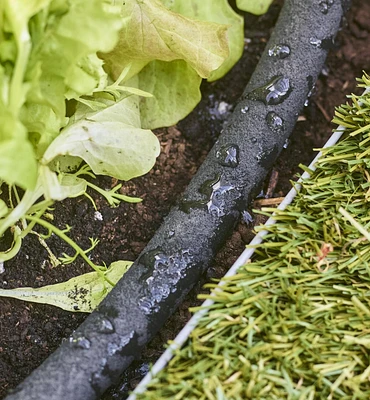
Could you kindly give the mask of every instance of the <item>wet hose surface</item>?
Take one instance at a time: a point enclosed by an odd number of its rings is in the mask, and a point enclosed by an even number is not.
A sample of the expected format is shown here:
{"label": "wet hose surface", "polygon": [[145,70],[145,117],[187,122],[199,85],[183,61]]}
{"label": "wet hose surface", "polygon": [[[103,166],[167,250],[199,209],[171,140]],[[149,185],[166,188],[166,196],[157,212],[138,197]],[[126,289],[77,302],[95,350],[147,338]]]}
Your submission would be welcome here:
{"label": "wet hose surface", "polygon": [[279,154],[292,131],[298,116],[323,66],[327,53],[340,26],[344,10],[348,5],[348,1],[286,0],[270,40],[253,75],[233,113],[215,145],[191,182],[178,206],[173,208],[158,231],[131,268],[101,304],[66,342],[9,395],[5,400],[96,400],[118,377],[139,354],[142,347],[155,335],[211,262],[215,253],[230,234],[241,213],[257,194],[266,175]]}

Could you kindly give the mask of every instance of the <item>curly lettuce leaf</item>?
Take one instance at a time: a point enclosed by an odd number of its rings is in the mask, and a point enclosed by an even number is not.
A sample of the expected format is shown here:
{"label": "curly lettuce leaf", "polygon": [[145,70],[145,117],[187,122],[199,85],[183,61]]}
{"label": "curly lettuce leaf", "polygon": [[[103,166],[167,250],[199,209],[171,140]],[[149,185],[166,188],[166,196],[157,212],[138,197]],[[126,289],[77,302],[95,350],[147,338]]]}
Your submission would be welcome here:
{"label": "curly lettuce leaf", "polygon": [[16,184],[25,188],[35,186],[37,179],[37,165],[34,150],[27,136],[27,130],[18,118],[18,114],[27,96],[28,87],[24,80],[24,76],[26,72],[28,59],[31,49],[31,39],[28,29],[28,20],[48,4],[51,0],[33,0],[26,3],[19,0],[8,0],[3,2],[0,8],[0,19],[3,25],[0,29],[6,31],[6,35],[2,35],[0,50],[0,60],[7,63],[6,68],[0,65],[0,123],[1,127],[0,138],[1,155],[0,160],[0,178],[10,184]]}
{"label": "curly lettuce leaf", "polygon": [[1,20],[3,22],[4,28],[8,30],[8,36],[10,32],[13,36],[16,52],[16,58],[13,72],[9,84],[8,105],[9,109],[15,114],[17,113],[24,103],[27,92],[27,86],[24,81],[24,76],[26,73],[27,66],[32,46],[31,36],[29,30],[29,21],[32,17],[50,4],[51,0],[32,0],[25,2],[21,0],[4,0],[0,10],[3,14]]}
{"label": "curly lettuce leaf", "polygon": [[126,0],[122,6],[122,12],[124,24],[118,44],[112,52],[102,55],[110,71],[116,80],[123,68],[131,62],[138,68],[153,60],[170,61],[183,59],[202,77],[206,78],[223,63],[228,56],[227,26],[204,21],[196,21],[169,10],[158,0]]}
{"label": "curly lettuce leaf", "polygon": [[[6,107],[0,96],[0,146],[1,150],[0,165],[0,178],[10,184],[16,184],[22,187],[32,187],[36,184],[37,176],[37,164],[33,148],[27,137],[27,131],[25,128]],[[0,67],[0,90],[2,85],[1,66]]]}
{"label": "curly lettuce leaf", "polygon": [[64,118],[65,112],[65,106],[61,107],[58,102],[64,101],[66,92],[75,90],[74,97],[91,94],[94,88],[99,87],[106,76],[102,62],[95,54],[99,51],[110,51],[118,41],[118,33],[122,25],[118,6],[113,7],[103,0],[75,0],[69,4],[68,10],[63,10],[65,6],[64,2],[58,2],[59,6],[51,10],[45,19],[40,14],[31,26],[31,31],[33,39],[33,49],[30,59],[29,68],[40,65],[41,69],[40,83],[45,102],[53,106],[54,111],[59,111]]}
{"label": "curly lettuce leaf", "polygon": [[[112,286],[106,281],[96,272],[91,272],[76,277],[64,282],[37,288],[26,287],[11,289],[0,289],[0,297],[8,297],[20,300],[32,302],[52,305],[71,312],[84,312],[89,313],[93,311],[111,290]],[[106,278],[114,284],[125,274],[132,264],[132,261],[116,261],[111,264],[105,274]]]}
{"label": "curly lettuce leaf", "polygon": [[[11,140],[2,140],[0,146],[1,150],[0,165],[0,174],[1,178],[10,184],[16,184],[24,188],[35,186],[37,179],[37,165],[32,146],[23,136],[19,141],[17,137],[13,137]],[[0,115],[0,125],[2,121],[2,117]]]}
{"label": "curly lettuce leaf", "polygon": [[[103,63],[96,55],[96,51],[107,51],[113,48],[118,39],[118,32],[122,25],[118,7],[111,7],[103,0],[76,0],[70,3],[67,11],[65,3],[56,2],[54,8],[50,10],[46,17],[42,14],[30,25],[33,41],[33,50],[30,56],[29,69],[40,68],[40,74],[34,79],[38,79],[38,89],[41,95],[39,101],[33,98],[33,108],[38,107],[43,108],[48,107],[56,116],[58,123],[49,124],[50,119],[39,119],[45,123],[43,131],[35,131],[40,135],[38,154],[42,153],[66,123],[65,114],[66,114],[65,99],[76,98],[82,95],[90,95],[95,88],[103,86],[106,81],[106,74],[103,69]],[[22,121],[29,121],[30,117],[26,118],[27,112],[33,114],[35,111],[26,103]],[[33,133],[32,126],[26,124],[29,131]]]}
{"label": "curly lettuce leaf", "polygon": [[226,25],[228,28],[227,32],[229,49],[229,56],[218,69],[212,72],[208,78],[210,82],[218,79],[225,75],[235,64],[240,58],[243,52],[244,46],[244,19],[232,9],[227,0],[189,0],[185,1],[181,0],[160,0],[167,8],[188,18],[216,23]]}
{"label": "curly lettuce leaf", "polygon": [[236,0],[237,7],[242,10],[256,15],[260,15],[265,14],[268,10],[268,9],[274,0]]}
{"label": "curly lettuce leaf", "polygon": [[[5,156],[0,164],[0,177],[10,184],[16,184],[25,189],[33,189],[37,180],[37,161],[49,145],[68,121],[66,114],[65,99],[89,94],[95,89],[106,85],[107,75],[103,68],[103,62],[96,55],[96,51],[110,51],[116,43],[122,23],[119,6],[113,6],[109,0],[75,0],[71,3],[54,0],[3,0],[0,9],[0,35],[2,39],[0,45],[0,119],[3,123],[4,129],[0,138],[0,145],[3,152],[10,150],[14,153]],[[10,125],[17,129],[9,129]]]}
{"label": "curly lettuce leaf", "polygon": [[100,111],[89,113],[64,129],[48,148],[43,156],[42,163],[46,165],[58,156],[67,155],[81,158],[90,166],[94,174],[108,175],[123,180],[128,180],[146,173],[152,168],[160,151],[159,141],[150,130],[141,129],[140,115],[137,96],[130,96],[118,102],[105,101],[107,107]]}

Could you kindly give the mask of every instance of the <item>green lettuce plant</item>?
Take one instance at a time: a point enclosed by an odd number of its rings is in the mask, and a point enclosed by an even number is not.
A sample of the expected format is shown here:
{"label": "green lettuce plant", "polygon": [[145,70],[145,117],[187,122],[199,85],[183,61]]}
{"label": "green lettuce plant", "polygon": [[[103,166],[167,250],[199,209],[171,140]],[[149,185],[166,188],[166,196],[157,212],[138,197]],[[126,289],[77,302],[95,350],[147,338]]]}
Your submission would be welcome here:
{"label": "green lettuce plant", "polygon": [[[147,173],[153,166],[160,149],[158,140],[150,129],[173,125],[188,114],[200,100],[199,87],[202,79],[216,80],[226,74],[240,57],[243,49],[243,18],[233,11],[226,0],[128,0],[121,2],[110,0],[5,0],[0,3],[0,178],[2,197],[0,201],[0,237],[9,229],[13,236],[13,244],[8,250],[0,252],[0,266],[19,252],[23,238],[39,224],[69,243],[81,257],[93,268],[100,278],[112,286],[114,282],[109,280],[107,272],[120,264],[98,266],[91,262],[84,251],[67,236],[67,232],[55,227],[43,217],[55,201],[85,195],[88,187],[98,191],[114,207],[122,201],[137,202],[141,200],[119,194],[120,184],[107,193],[85,178],[103,174],[126,181]],[[37,234],[44,245],[47,238]],[[98,243],[93,238],[90,250]],[[81,275],[81,285],[87,279]]]}

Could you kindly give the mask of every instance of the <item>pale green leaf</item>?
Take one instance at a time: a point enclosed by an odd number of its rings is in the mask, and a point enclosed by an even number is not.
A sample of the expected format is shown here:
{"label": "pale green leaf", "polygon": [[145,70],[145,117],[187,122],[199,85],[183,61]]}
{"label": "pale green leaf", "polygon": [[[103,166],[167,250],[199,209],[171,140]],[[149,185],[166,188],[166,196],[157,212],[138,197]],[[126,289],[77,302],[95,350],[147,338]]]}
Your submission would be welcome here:
{"label": "pale green leaf", "polygon": [[124,67],[131,63],[137,64],[141,62],[143,67],[146,63],[155,60],[170,61],[182,59],[189,63],[202,77],[207,77],[222,64],[228,56],[227,32],[227,26],[203,21],[197,21],[173,12],[164,7],[160,0],[126,0],[122,6],[122,11],[124,24],[118,44],[112,52],[103,56],[113,76],[117,78]]}
{"label": "pale green leaf", "polygon": [[181,0],[162,0],[163,4],[172,11],[176,12],[186,17],[204,21],[228,25],[228,29],[227,33],[228,37],[229,51],[229,56],[224,62],[216,71],[212,72],[208,80],[213,81],[218,79],[225,75],[235,64],[240,58],[243,52],[244,46],[244,19],[232,9],[227,0],[189,0],[185,1]]}
{"label": "pale green leaf", "polygon": [[25,189],[31,189],[35,186],[37,178],[37,164],[32,145],[28,141],[15,138],[12,140],[1,141],[0,172],[0,177],[9,184],[16,184]]}
{"label": "pale green leaf", "polygon": [[148,64],[139,74],[139,85],[142,90],[152,93],[154,98],[140,98],[140,112],[143,127],[153,129],[165,126],[170,126],[175,124],[191,112],[201,99],[200,87],[201,77],[185,62],[180,60],[171,62],[155,61]]}
{"label": "pale green leaf", "polygon": [[[91,272],[76,277],[64,282],[37,288],[28,287],[12,289],[0,289],[0,297],[9,297],[21,300],[32,302],[52,305],[68,311],[77,312],[92,312],[112,289],[112,286],[96,272]],[[125,274],[132,264],[132,261],[118,261],[112,263],[105,273],[106,277],[115,285],[121,277]]]}
{"label": "pale green leaf", "polygon": [[37,159],[40,158],[48,146],[59,133],[63,125],[66,125],[56,115],[51,107],[43,104],[28,103],[20,110],[20,119],[29,133],[30,140],[34,147]]}
{"label": "pale green leaf", "polygon": [[17,57],[16,62],[10,83],[8,105],[9,109],[15,114],[20,110],[25,100],[27,93],[27,86],[24,81],[24,77],[27,67],[32,45],[29,29],[29,19],[50,4],[51,0],[32,0],[28,1],[16,0],[2,0],[1,8],[4,13],[2,22],[7,25],[9,30],[14,34],[17,50]]}
{"label": "pale green leaf", "polygon": [[260,15],[265,14],[273,1],[274,0],[236,0],[237,7],[242,10],[256,15]]}
{"label": "pale green leaf", "polygon": [[[16,184],[25,189],[32,189],[36,183],[37,177],[37,164],[33,148],[27,137],[27,131],[23,124],[5,107],[0,96],[0,146],[1,150],[0,165],[0,179],[10,184]],[[1,88],[1,73],[2,71],[0,67],[0,90]]]}
{"label": "pale green leaf", "polygon": [[43,188],[44,196],[46,200],[56,200],[60,201],[69,198],[77,197],[81,195],[86,192],[87,184],[85,180],[75,175],[62,173],[58,175],[53,171],[50,170],[48,166],[40,165],[39,168],[39,174],[41,183]]}
{"label": "pale green leaf", "polygon": [[63,194],[62,188],[58,180],[57,174],[49,169],[49,167],[44,165],[39,165],[39,171],[40,181],[43,188],[45,199],[48,200],[52,199],[55,200],[62,200],[66,197]]}
{"label": "pale green leaf", "polygon": [[86,118],[81,119],[64,129],[48,148],[44,155],[42,162],[47,164],[59,155],[69,155],[79,157],[87,162],[95,174],[109,175],[118,179],[127,180],[147,173],[153,166],[160,150],[159,142],[155,135],[149,130],[140,129],[140,116],[137,96],[131,96],[118,102],[107,102],[108,106],[104,109],[95,113],[86,114]]}

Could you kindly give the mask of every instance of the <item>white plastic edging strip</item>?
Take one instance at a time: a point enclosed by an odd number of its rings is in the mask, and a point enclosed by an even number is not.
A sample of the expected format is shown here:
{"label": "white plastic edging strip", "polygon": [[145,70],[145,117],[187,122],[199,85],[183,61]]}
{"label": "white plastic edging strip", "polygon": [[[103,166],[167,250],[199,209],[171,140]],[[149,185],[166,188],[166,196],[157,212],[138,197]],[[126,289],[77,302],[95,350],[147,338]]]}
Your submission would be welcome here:
{"label": "white plastic edging strip", "polygon": [[[190,334],[197,325],[200,320],[209,310],[209,307],[215,302],[208,298],[202,305],[200,310],[196,312],[153,366],[146,376],[141,381],[134,391],[126,400],[135,400],[137,394],[143,393],[150,382],[169,362],[177,349],[181,348],[190,335]],[[235,275],[240,267],[246,264],[251,258],[256,248],[246,248],[242,253],[229,270],[224,277],[229,277]],[[278,207],[279,210],[284,210],[294,199],[301,187],[300,182],[306,179],[311,175],[305,171],[295,186],[288,193]],[[339,126],[337,130],[330,137],[323,147],[324,148],[330,147],[336,144],[342,135],[345,129],[343,126]],[[267,233],[267,230],[262,230],[253,239],[248,246],[252,246],[260,244]],[[316,168],[316,163],[323,153],[319,152],[308,167],[313,172]],[[275,223],[274,216],[271,216],[264,225],[269,226]],[[219,288],[225,283],[221,280],[218,286]]]}

